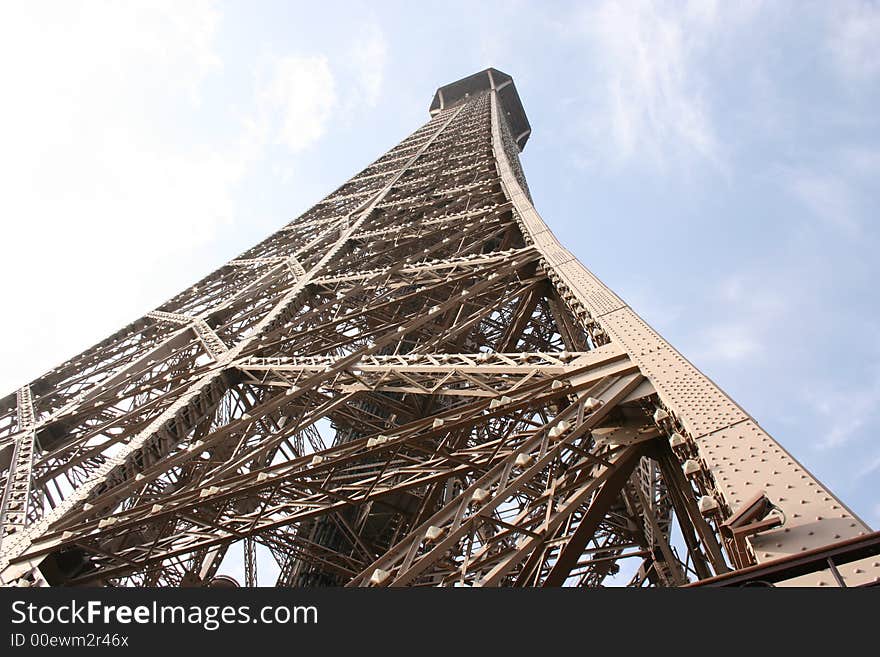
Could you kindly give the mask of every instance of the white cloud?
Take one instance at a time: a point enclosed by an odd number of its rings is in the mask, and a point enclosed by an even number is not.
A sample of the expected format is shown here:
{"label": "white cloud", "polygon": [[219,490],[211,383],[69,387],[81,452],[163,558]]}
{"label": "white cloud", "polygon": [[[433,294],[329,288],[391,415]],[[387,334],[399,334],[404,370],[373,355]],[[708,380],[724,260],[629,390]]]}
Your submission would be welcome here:
{"label": "white cloud", "polygon": [[856,236],[860,231],[855,192],[845,178],[829,172],[820,173],[808,170],[795,170],[786,174],[788,188],[791,194],[796,198],[815,216],[832,228],[848,236]]}
{"label": "white cloud", "polygon": [[[266,77],[249,98],[218,77],[224,72],[217,41],[222,15],[212,0],[105,3],[4,4],[0,9],[0,83],[4,99],[0,106],[0,180],[0,226],[3,236],[0,276],[7,284],[3,302],[18,321],[5,321],[0,336],[0,395],[34,378],[152,308],[216,264],[216,246],[244,210],[237,205],[238,185],[274,141],[299,152],[317,143],[339,110],[336,69],[346,72],[345,86],[366,103],[376,103],[383,87],[387,55],[385,39],[377,25],[363,28],[333,60],[323,55],[281,55],[271,60]],[[203,105],[208,92],[215,106],[233,109],[244,122]]]}
{"label": "white cloud", "polygon": [[848,442],[852,435],[853,435],[864,426],[865,417],[845,417],[837,420],[827,431],[824,437],[818,445],[822,448],[832,448],[841,446]]}
{"label": "white cloud", "polygon": [[365,107],[375,107],[380,100],[384,85],[388,61],[388,45],[383,32],[377,22],[364,22],[359,25],[356,33],[345,39],[349,46],[324,54],[314,55],[295,54],[272,57],[267,67],[266,79],[258,84],[258,118],[254,125],[261,138],[283,143],[293,152],[302,152],[317,143],[327,132],[334,121],[349,125],[361,115]]}
{"label": "white cloud", "polygon": [[669,159],[683,151],[720,165],[721,154],[708,107],[702,92],[703,82],[697,69],[700,51],[707,45],[707,35],[718,20],[716,5],[707,3],[694,3],[686,5],[651,2],[620,3],[607,1],[581,12],[575,22],[577,34],[588,39],[604,79],[598,81],[604,105],[590,116],[596,136],[611,134],[616,160],[623,161],[636,157],[664,166]]}
{"label": "white cloud", "polygon": [[388,56],[388,49],[385,37],[380,27],[375,23],[369,23],[364,26],[361,33],[355,39],[352,47],[351,60],[355,68],[358,84],[365,103],[371,107],[376,105],[382,92]]}
{"label": "white cloud", "polygon": [[877,48],[880,41],[880,6],[874,3],[858,0],[845,4],[839,3],[830,3],[830,18],[831,24],[827,44],[834,62],[840,74],[846,78],[856,81],[864,81],[880,75],[880,59],[877,55]]}
{"label": "white cloud", "polygon": [[755,335],[754,328],[742,323],[734,323],[709,327],[703,335],[704,346],[699,352],[699,360],[714,361],[740,362],[749,359],[761,351],[761,344]]}
{"label": "white cloud", "polygon": [[778,272],[767,272],[756,269],[741,272],[731,275],[722,280],[713,299],[717,304],[715,315],[721,320],[707,327],[699,336],[694,355],[695,362],[714,362],[742,363],[752,361],[765,350],[765,346],[772,338],[772,332],[785,322],[799,300],[789,294],[783,295],[782,290],[789,290],[790,286]]}
{"label": "white cloud", "polygon": [[[880,377],[875,377],[874,381],[848,386],[843,386],[827,380],[820,388],[814,386],[806,391],[805,396],[811,408],[818,417],[819,424],[825,426],[822,437],[817,446],[821,449],[830,449],[847,445],[859,431],[868,426],[873,426],[876,422],[880,405]],[[858,476],[864,476],[880,467],[880,459],[876,459],[873,463],[863,464],[862,473]]]}
{"label": "white cloud", "polygon": [[[856,478],[859,479],[869,476],[880,470],[880,455],[876,455],[862,466],[856,474]],[[880,511],[880,506],[878,506],[878,511]]]}
{"label": "white cloud", "polygon": [[0,178],[3,186],[0,207],[4,248],[0,274],[5,282],[4,303],[17,320],[3,322],[1,394],[55,365],[163,300],[171,271],[186,281],[194,274],[184,266],[190,251],[213,240],[219,227],[235,218],[233,187],[242,174],[248,154],[237,142],[222,147],[190,137],[185,128],[186,120],[197,120],[202,89],[208,77],[223,70],[213,42],[221,17],[211,2],[4,4],[0,10],[0,72],[5,100],[0,105]]}
{"label": "white cloud", "polygon": [[279,57],[274,61],[270,80],[259,90],[260,108],[263,119],[274,125],[269,129],[275,133],[277,141],[286,145],[294,152],[302,151],[315,143],[325,134],[328,124],[337,105],[336,83],[327,58],[322,56],[289,56]]}
{"label": "white cloud", "polygon": [[841,155],[845,167],[855,177],[864,178],[869,184],[873,184],[877,176],[880,176],[880,150],[859,146],[851,146],[842,149]]}

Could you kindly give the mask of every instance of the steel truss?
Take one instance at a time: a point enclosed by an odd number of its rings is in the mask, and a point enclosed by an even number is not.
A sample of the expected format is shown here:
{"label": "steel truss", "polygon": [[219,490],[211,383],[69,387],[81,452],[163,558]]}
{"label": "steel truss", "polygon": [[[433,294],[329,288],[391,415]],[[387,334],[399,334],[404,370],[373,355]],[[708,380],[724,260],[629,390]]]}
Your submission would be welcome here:
{"label": "steel truss", "polygon": [[[597,586],[616,581],[636,586],[680,586],[865,534],[870,530],[777,444],[749,416],[669,345],[557,242],[532,205],[518,155],[531,131],[510,76],[490,69],[438,90],[430,121],[297,219],[158,308],[0,402],[0,462],[3,492],[0,574],[7,585],[220,586],[224,559],[241,556],[247,585],[265,584],[257,570],[257,548],[267,550],[278,564],[276,585]],[[782,581],[797,584],[872,582],[880,573],[866,558]]]}

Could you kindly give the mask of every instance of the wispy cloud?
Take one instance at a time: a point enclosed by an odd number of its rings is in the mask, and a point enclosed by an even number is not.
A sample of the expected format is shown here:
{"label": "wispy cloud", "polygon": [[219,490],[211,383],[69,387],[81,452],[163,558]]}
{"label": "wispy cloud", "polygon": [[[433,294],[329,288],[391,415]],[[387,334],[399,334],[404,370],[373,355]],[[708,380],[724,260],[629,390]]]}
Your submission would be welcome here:
{"label": "wispy cloud", "polygon": [[704,94],[704,83],[699,70],[700,52],[708,45],[708,37],[718,19],[717,6],[711,3],[675,4],[656,2],[617,3],[608,1],[580,11],[572,25],[565,28],[586,39],[604,79],[597,81],[602,89],[602,106],[591,114],[594,136],[610,135],[618,163],[636,156],[664,167],[671,158],[686,154],[722,166],[722,155],[709,107]]}
{"label": "wispy cloud", "polygon": [[364,102],[369,106],[375,106],[382,93],[388,58],[388,46],[384,33],[376,22],[364,24],[360,34],[354,39],[351,50],[350,57],[356,72],[356,81]]}
{"label": "wispy cloud", "polygon": [[[880,471],[880,453],[864,463],[864,464],[856,474],[856,479],[861,479]],[[878,506],[878,511],[880,511],[880,506]]]}
{"label": "wispy cloud", "polygon": [[[26,336],[10,325],[3,343],[17,348],[2,350],[2,392],[41,372],[144,311],[145,300],[160,301],[166,271],[185,254],[206,244],[237,214],[233,191],[243,172],[247,156],[236,139],[204,141],[180,128],[188,120],[197,121],[204,84],[223,67],[214,42],[222,16],[212,2],[160,3],[59,3],[51,5],[3,4],[0,13],[0,74],[4,87],[4,101],[0,105],[0,174],[4,191],[0,200],[5,246],[0,272],[3,281],[26,280],[26,285],[9,285],[4,301],[21,317]],[[100,295],[83,291],[101,289]]]}
{"label": "wispy cloud", "polygon": [[[849,443],[861,430],[870,425],[874,425],[880,417],[880,376],[876,376],[873,381],[864,382],[860,385],[842,385],[833,381],[825,381],[822,388],[814,386],[807,390],[805,396],[811,408],[818,418],[818,422],[825,427],[822,438],[816,446],[821,449],[839,448]],[[880,456],[872,462],[865,463],[860,476],[865,476],[880,467]]]}
{"label": "wispy cloud", "polygon": [[264,68],[258,87],[258,117],[254,123],[263,138],[284,144],[295,154],[316,145],[327,132],[335,120],[348,125],[359,116],[365,107],[375,107],[383,91],[388,61],[388,45],[383,31],[376,22],[366,22],[359,25],[356,32],[349,38],[347,47],[318,54],[287,54],[273,56]]}
{"label": "wispy cloud", "polygon": [[704,347],[699,353],[700,359],[710,361],[741,362],[754,356],[761,351],[761,343],[755,336],[754,328],[741,323],[711,326],[703,334]]}
{"label": "wispy cloud", "polygon": [[823,221],[831,228],[851,237],[858,235],[861,229],[858,213],[856,192],[846,177],[830,172],[820,172],[804,169],[790,170],[785,176],[787,186],[790,192],[813,216]]}
{"label": "wispy cloud", "polygon": [[361,105],[377,103],[383,88],[389,48],[377,24],[359,24],[342,49],[319,52],[283,52],[262,62],[251,96],[230,90],[224,99],[243,120],[229,119],[230,114],[205,108],[204,96],[218,91],[212,84],[225,71],[218,40],[223,17],[220,5],[211,0],[182,3],[162,0],[149,3],[109,3],[5,4],[0,7],[0,74],[4,87],[4,102],[0,104],[0,176],[4,190],[0,203],[6,248],[0,266],[2,280],[19,280],[25,271],[28,285],[11,285],[4,300],[27,320],[27,336],[11,325],[0,343],[16,349],[0,349],[2,393],[37,375],[158,303],[194,274],[192,258],[222,237],[243,211],[236,200],[241,183],[277,142],[296,154],[315,146],[340,114],[342,88]]}
{"label": "wispy cloud", "polygon": [[261,85],[258,93],[260,117],[264,128],[274,134],[276,142],[283,143],[294,152],[302,151],[315,143],[324,135],[333,112],[337,105],[336,83],[327,58],[322,55],[312,56],[285,56],[276,58],[273,63],[269,80]]}
{"label": "wispy cloud", "polygon": [[758,266],[728,276],[722,279],[711,296],[717,321],[707,326],[698,336],[693,357],[697,363],[744,363],[752,361],[764,351],[773,327],[790,314],[798,300],[783,295],[782,290],[787,287],[777,271],[772,275],[777,279],[771,284],[767,284],[768,273]]}
{"label": "wispy cloud", "polygon": [[853,81],[865,81],[880,75],[880,58],[878,58],[878,43],[880,43],[880,5],[862,0],[854,0],[846,3],[836,2],[829,5],[829,16],[830,26],[827,45],[836,68],[843,77]]}
{"label": "wispy cloud", "polygon": [[872,148],[860,145],[842,148],[841,155],[845,168],[852,173],[854,177],[863,178],[872,185],[880,174],[880,149]]}
{"label": "wispy cloud", "polygon": [[880,171],[880,149],[868,144],[859,144],[828,148],[822,155],[820,164],[803,164],[795,167],[789,166],[778,167],[774,173],[788,193],[815,218],[840,235],[847,238],[860,237],[873,231],[873,222],[869,222],[866,208],[870,206],[872,196],[876,193],[876,181]]}

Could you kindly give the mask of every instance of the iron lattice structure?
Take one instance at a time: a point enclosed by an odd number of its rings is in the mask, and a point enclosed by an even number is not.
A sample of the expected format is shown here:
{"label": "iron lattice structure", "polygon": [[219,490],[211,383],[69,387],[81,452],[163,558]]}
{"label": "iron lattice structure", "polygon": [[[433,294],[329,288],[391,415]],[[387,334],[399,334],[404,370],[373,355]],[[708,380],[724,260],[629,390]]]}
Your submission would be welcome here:
{"label": "iron lattice structure", "polygon": [[[747,415],[562,246],[533,208],[518,156],[531,131],[511,77],[490,69],[437,90],[427,123],[300,217],[147,315],[0,401],[0,460],[3,476],[1,575],[5,584],[148,586],[222,585],[221,564],[229,553],[244,561],[246,584],[257,584],[257,549],[270,551],[278,565],[277,585],[601,586],[610,576],[634,586],[680,585],[818,550],[871,531]],[[825,561],[788,584],[873,582],[880,570],[860,553],[861,560]]]}

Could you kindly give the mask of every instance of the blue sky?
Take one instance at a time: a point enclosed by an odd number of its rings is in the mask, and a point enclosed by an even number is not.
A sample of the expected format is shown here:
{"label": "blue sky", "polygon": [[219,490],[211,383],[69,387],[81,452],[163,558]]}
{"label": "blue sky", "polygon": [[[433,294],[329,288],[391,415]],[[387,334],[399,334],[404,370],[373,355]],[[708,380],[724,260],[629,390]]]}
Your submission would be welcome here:
{"label": "blue sky", "polygon": [[859,1],[805,2],[385,2],[4,3],[0,11],[0,145],[2,252],[0,274],[6,282],[0,337],[0,384],[4,394],[128,323],[293,218],[421,124],[435,87],[493,65],[514,77],[533,127],[522,161],[537,207],[562,241],[683,353],[724,388],[873,527],[880,525],[880,445],[874,432],[880,418],[880,315],[877,308],[880,178],[880,3]]}

